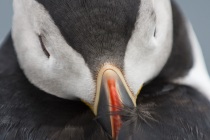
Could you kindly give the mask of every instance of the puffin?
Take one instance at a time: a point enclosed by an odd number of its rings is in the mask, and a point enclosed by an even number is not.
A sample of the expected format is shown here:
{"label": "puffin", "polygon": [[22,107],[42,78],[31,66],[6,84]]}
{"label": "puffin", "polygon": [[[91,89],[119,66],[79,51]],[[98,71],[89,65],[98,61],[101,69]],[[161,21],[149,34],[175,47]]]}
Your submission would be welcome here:
{"label": "puffin", "polygon": [[0,140],[7,140],[125,140],[208,140],[210,136],[210,82],[198,41],[191,25],[174,0],[88,0],[14,0],[14,13],[12,29],[0,47]]}

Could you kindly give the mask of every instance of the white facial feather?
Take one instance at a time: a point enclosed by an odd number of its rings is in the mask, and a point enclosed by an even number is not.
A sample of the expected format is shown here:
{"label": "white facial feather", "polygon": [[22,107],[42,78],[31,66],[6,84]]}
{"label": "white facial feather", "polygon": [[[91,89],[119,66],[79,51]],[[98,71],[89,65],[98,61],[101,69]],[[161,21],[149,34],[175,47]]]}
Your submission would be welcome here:
{"label": "white facial feather", "polygon": [[174,80],[175,83],[187,85],[193,87],[198,90],[205,95],[210,101],[210,80],[205,64],[203,57],[203,56],[200,45],[195,34],[191,24],[189,22],[188,24],[188,31],[190,36],[190,40],[192,45],[192,49],[193,53],[194,63],[193,67],[190,71],[185,77]]}
{"label": "white facial feather", "polygon": [[[14,0],[14,16],[12,34],[17,55],[21,66],[29,80],[41,89],[56,96],[68,99],[80,98],[90,103],[93,103],[96,87],[90,71],[81,55],[74,50],[66,43],[59,30],[44,7],[35,1],[33,0]],[[142,0],[139,10],[139,15],[131,39],[129,40],[124,60],[124,72],[127,82],[134,93],[137,93],[141,85],[158,75],[158,74],[166,63],[172,49],[172,37],[173,29],[171,5],[169,0],[160,0],[157,2],[153,0]],[[186,77],[173,81],[175,82],[192,86],[204,93],[210,98],[210,93],[208,92],[210,88],[210,82],[203,60],[199,44],[190,25],[189,29],[192,45],[193,43],[193,52],[195,60],[195,64],[194,67]],[[42,49],[38,36],[40,34],[44,36],[43,42],[50,54],[50,59],[45,55]],[[154,10],[156,17],[152,16],[152,10]],[[154,36],[155,28],[157,31],[155,38]]]}
{"label": "white facial feather", "polygon": [[[32,83],[48,93],[64,98],[69,99],[79,98],[84,100],[92,104],[95,94],[95,84],[90,71],[81,55],[72,49],[66,42],[62,36],[59,30],[55,25],[53,21],[44,7],[37,2],[33,0],[14,0],[14,17],[13,22],[12,35],[19,62],[27,77]],[[40,34],[45,36],[43,41],[46,47],[50,54],[50,58],[47,58],[42,49],[38,36]]]}
{"label": "white facial feather", "polygon": [[[172,34],[173,30],[171,5],[169,0],[159,0],[158,2],[149,0],[142,0],[138,19],[132,36],[128,44],[127,49],[125,56],[125,62],[124,66],[126,79],[134,93],[137,93],[140,87],[143,83],[147,82],[156,76],[161,70],[167,61],[168,58],[172,49]],[[156,15],[156,22],[154,16],[150,16],[153,9]],[[154,38],[155,27],[157,31],[156,36]]]}
{"label": "white facial feather", "polygon": [[[30,81],[41,89],[56,96],[69,99],[79,98],[93,104],[93,101],[96,87],[90,71],[86,65],[81,55],[76,52],[68,45],[64,39],[48,13],[43,6],[33,0],[14,0],[14,9],[15,15],[14,15],[12,35],[20,64],[26,75]],[[171,51],[172,43],[172,18],[170,1],[166,0],[161,0],[157,2],[153,0],[142,0],[138,18],[135,29],[129,42],[127,48],[124,61],[125,61],[124,69],[125,77],[129,85],[135,94],[139,89],[141,84],[147,82],[157,75],[166,62]],[[43,42],[50,54],[50,58],[47,58],[43,51],[39,40],[38,35],[43,35],[44,37]],[[153,36],[156,28],[157,32],[155,37]],[[155,14],[152,14],[153,9]]]}

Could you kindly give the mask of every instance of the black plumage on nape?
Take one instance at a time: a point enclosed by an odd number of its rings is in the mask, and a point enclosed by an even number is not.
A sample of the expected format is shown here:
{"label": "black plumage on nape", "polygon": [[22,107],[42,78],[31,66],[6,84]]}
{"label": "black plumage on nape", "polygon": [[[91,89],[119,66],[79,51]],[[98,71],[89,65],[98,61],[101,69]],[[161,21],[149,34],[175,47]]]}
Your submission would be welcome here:
{"label": "black plumage on nape", "polygon": [[109,62],[122,69],[124,65],[124,58],[128,42],[131,37],[133,31],[135,27],[136,20],[138,16],[139,7],[140,7],[141,0],[77,0],[35,0],[43,5],[46,11],[48,11],[57,27],[68,44],[76,51],[81,54],[92,72],[96,75],[98,70],[104,63]]}

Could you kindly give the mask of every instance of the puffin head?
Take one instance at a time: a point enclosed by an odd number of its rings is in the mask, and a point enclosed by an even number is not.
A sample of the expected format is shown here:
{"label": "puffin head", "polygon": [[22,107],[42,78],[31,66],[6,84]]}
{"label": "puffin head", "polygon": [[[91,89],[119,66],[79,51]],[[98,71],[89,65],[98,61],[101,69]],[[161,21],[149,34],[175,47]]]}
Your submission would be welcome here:
{"label": "puffin head", "polygon": [[14,19],[12,33],[15,47],[20,65],[29,81],[39,88],[50,94],[63,98],[73,100],[80,100],[86,103],[92,110],[96,116],[100,116],[99,120],[106,130],[109,131],[115,138],[121,123],[119,120],[120,116],[104,117],[104,112],[109,111],[117,111],[119,107],[128,106],[135,107],[136,103],[136,99],[143,85],[157,76],[166,63],[172,48],[172,19],[171,4],[169,0],[159,0],[158,2],[154,0],[114,0],[116,1],[92,0],[88,1],[84,0],[77,0],[73,1],[69,0],[22,0],[18,1],[14,1]]}

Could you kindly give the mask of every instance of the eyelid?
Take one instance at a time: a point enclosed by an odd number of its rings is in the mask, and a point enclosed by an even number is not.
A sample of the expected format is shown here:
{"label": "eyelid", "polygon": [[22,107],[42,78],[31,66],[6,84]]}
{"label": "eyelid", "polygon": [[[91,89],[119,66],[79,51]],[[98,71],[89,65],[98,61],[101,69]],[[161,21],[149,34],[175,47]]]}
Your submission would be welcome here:
{"label": "eyelid", "polygon": [[48,58],[50,57],[50,54],[46,48],[43,41],[43,36],[42,35],[38,35],[41,46],[43,51]]}

